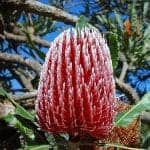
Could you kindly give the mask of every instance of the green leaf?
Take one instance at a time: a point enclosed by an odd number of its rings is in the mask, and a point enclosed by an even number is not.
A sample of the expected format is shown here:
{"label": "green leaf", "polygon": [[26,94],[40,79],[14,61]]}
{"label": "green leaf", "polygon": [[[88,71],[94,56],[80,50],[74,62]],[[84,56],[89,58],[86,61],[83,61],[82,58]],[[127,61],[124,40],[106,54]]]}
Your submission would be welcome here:
{"label": "green leaf", "polygon": [[26,145],[25,150],[49,150],[50,146],[48,145],[36,145],[34,146],[27,146]]}
{"label": "green leaf", "polygon": [[35,139],[35,135],[33,129],[29,127],[25,126],[25,124],[19,120],[18,121],[18,117],[17,119],[16,116],[12,114],[9,114],[3,118],[9,125],[13,126],[18,129],[19,132],[23,135],[25,140],[28,144],[33,143]]}
{"label": "green leaf", "polygon": [[134,3],[132,3],[130,7],[131,7],[131,27],[133,31],[134,29],[134,32],[137,28],[138,21],[138,17],[136,8],[136,4]]}
{"label": "green leaf", "polygon": [[77,28],[81,29],[88,25],[88,20],[85,16],[81,15],[78,20],[76,24],[76,28],[79,29]]}
{"label": "green leaf", "polygon": [[102,16],[98,15],[96,17],[101,23],[102,24],[107,24],[108,22],[107,18],[105,17],[107,16],[101,15]]}
{"label": "green leaf", "polygon": [[17,114],[24,118],[29,120],[34,121],[34,116],[30,113],[27,111],[21,106],[12,99],[6,91],[2,88],[0,88],[0,95],[1,95],[8,98],[8,101],[9,99],[11,103],[16,107],[15,112]]}
{"label": "green leaf", "polygon": [[149,12],[149,2],[148,1],[146,2],[145,0],[143,10],[143,15],[145,21],[147,17]]}
{"label": "green leaf", "polygon": [[118,59],[119,44],[118,46],[118,44],[117,35],[115,33],[109,32],[107,37],[108,43],[110,49],[111,57],[114,70],[117,66],[119,57]]}
{"label": "green leaf", "polygon": [[25,140],[28,144],[36,142],[35,139],[35,134],[33,129],[31,128],[26,127],[24,124],[17,119],[15,120],[17,120],[15,126],[20,132],[23,136],[24,136]]}
{"label": "green leaf", "polygon": [[146,94],[142,97],[141,101],[140,101],[129,110],[130,111],[119,113],[116,117],[115,122],[115,126],[120,126],[124,127],[130,124],[133,120],[137,118],[142,111],[150,110],[150,92]]}
{"label": "green leaf", "polygon": [[28,144],[28,145],[39,144],[39,143],[42,144],[47,144],[47,140],[44,134],[44,132],[38,130],[38,128],[37,124],[33,123],[33,122],[18,115],[15,115],[16,120],[17,118],[18,124],[15,125],[23,135],[25,139]]}
{"label": "green leaf", "polygon": [[22,117],[26,119],[30,120],[34,122],[34,118],[35,120],[34,116],[35,115],[33,115],[27,111],[21,106],[18,104],[16,106],[16,114],[17,114]]}
{"label": "green leaf", "polygon": [[1,96],[5,97],[6,95],[6,91],[2,88],[0,88],[0,96]]}
{"label": "green leaf", "polygon": [[7,116],[3,117],[3,121],[4,120],[10,125],[16,126],[15,125],[17,120],[14,116],[13,114],[8,114]]}
{"label": "green leaf", "polygon": [[144,149],[145,148],[149,147],[149,142],[148,141],[150,138],[150,129],[149,124],[141,124],[141,145]]}
{"label": "green leaf", "polygon": [[123,31],[123,22],[121,18],[121,14],[120,16],[116,11],[114,11],[115,17],[118,24],[122,31]]}

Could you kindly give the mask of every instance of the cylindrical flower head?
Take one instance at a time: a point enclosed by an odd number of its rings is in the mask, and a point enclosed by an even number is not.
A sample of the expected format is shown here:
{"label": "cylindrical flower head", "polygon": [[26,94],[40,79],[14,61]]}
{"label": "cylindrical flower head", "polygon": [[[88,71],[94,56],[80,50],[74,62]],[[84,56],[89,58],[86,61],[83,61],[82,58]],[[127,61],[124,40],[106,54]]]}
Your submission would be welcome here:
{"label": "cylindrical flower head", "polygon": [[60,133],[67,133],[71,135],[76,135],[80,136],[89,135],[94,138],[98,139],[105,138],[109,134],[111,130],[113,125],[113,121],[115,114],[115,85],[113,77],[112,63],[111,61],[109,49],[104,39],[97,29],[91,28],[85,28],[78,31],[75,29],[70,29],[65,31],[58,36],[51,45],[45,61],[41,75],[38,91],[36,103],[36,112],[40,127],[44,130],[55,134]]}

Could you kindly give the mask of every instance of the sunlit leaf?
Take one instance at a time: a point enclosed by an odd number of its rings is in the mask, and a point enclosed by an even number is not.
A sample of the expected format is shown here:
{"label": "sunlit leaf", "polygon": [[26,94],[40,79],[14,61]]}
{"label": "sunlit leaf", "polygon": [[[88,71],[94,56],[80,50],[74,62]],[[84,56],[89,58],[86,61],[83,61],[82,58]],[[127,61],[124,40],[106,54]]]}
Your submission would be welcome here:
{"label": "sunlit leaf", "polygon": [[123,112],[117,115],[115,121],[115,126],[120,126],[124,127],[130,124],[133,120],[137,118],[141,112],[146,110],[150,110],[150,92],[146,94],[142,97],[141,101],[140,101],[135,105],[128,111],[127,112]]}

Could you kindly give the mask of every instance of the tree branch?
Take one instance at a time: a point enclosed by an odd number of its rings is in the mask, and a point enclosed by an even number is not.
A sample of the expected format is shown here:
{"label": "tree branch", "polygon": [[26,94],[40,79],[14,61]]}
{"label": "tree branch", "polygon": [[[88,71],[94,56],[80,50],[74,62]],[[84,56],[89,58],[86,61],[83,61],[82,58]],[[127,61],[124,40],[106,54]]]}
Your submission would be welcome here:
{"label": "tree branch", "polygon": [[23,75],[20,71],[13,68],[9,70],[11,70],[11,71],[20,82],[24,88],[28,90],[28,91],[32,91],[33,89],[33,87],[31,83],[31,79],[26,77],[26,76]]}
{"label": "tree branch", "polygon": [[133,104],[137,103],[140,99],[138,95],[130,85],[123,82],[116,78],[116,88],[120,90],[127,95],[131,103],[132,104]]}
{"label": "tree branch", "polygon": [[64,23],[75,24],[77,22],[78,18],[77,16],[74,16],[60,9],[53,6],[46,5],[41,3],[37,1],[31,0],[2,0],[2,7],[6,7],[10,9],[15,9],[30,12],[28,13],[33,13],[47,17],[49,17],[55,20],[63,21]]}
{"label": "tree branch", "polygon": [[36,89],[35,91],[29,92],[27,92],[21,95],[12,95],[12,98],[16,101],[18,101],[30,99],[34,98],[35,100],[37,93]]}
{"label": "tree branch", "polygon": [[13,99],[25,108],[29,109],[33,109],[35,105],[35,100],[37,95],[37,91],[35,90],[36,91],[29,92],[23,93],[25,94],[17,95],[10,95]]}
{"label": "tree branch", "polygon": [[128,64],[125,56],[121,51],[119,54],[120,61],[121,61],[123,65],[120,75],[119,79],[120,81],[124,81],[124,79],[126,75],[128,68]]}
{"label": "tree branch", "polygon": [[[1,35],[0,38],[2,39],[13,40],[17,42],[26,43],[29,41],[27,39],[26,36],[22,35],[17,35],[10,33],[9,33],[5,31],[4,30],[4,35]],[[45,47],[49,48],[50,47],[50,43],[46,41],[41,39],[38,37],[32,35],[31,38],[31,39],[34,43],[39,45]]]}
{"label": "tree branch", "polygon": [[42,65],[37,62],[37,61],[29,59],[23,58],[22,56],[15,54],[4,53],[0,52],[0,61],[12,63],[18,64],[29,67],[29,68],[33,70],[38,74],[36,75],[40,75]]}

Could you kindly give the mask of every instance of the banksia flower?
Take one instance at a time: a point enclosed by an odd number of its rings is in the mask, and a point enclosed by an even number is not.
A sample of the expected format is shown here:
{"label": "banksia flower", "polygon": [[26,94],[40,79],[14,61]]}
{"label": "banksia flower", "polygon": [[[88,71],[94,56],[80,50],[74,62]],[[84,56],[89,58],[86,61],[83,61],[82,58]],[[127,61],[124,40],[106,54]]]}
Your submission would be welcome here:
{"label": "banksia flower", "polygon": [[112,129],[115,112],[115,85],[114,81],[113,76],[112,64],[108,47],[104,39],[100,33],[96,29],[92,28],[86,28],[79,30],[74,29],[70,29],[65,31],[57,37],[51,45],[44,64],[41,76],[39,85],[37,98],[36,103],[36,111],[37,117],[40,127],[44,130],[55,134],[60,133],[67,133],[72,136],[78,136],[83,137],[88,135],[95,139],[99,139],[107,137]]}

